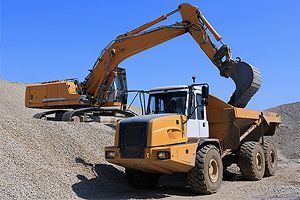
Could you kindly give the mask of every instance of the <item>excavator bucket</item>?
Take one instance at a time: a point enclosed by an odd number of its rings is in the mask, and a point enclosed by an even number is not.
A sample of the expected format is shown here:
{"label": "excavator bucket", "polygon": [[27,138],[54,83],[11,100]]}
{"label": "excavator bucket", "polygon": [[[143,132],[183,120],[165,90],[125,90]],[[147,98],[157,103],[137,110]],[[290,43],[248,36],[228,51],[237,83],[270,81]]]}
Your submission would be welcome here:
{"label": "excavator bucket", "polygon": [[232,95],[228,103],[233,106],[241,108],[244,108],[250,100],[253,95],[257,92],[260,87],[261,83],[261,75],[259,71],[255,68],[249,64],[245,62],[237,62],[230,65],[226,71],[226,75],[228,75],[235,82],[236,88],[236,89]]}

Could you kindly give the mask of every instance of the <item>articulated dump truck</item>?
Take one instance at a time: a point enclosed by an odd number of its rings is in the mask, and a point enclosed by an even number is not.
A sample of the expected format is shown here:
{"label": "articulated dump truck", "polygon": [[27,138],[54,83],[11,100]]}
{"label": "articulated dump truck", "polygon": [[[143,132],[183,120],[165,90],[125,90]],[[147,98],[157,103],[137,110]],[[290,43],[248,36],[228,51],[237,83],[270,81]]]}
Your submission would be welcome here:
{"label": "articulated dump truck", "polygon": [[265,138],[274,135],[276,129],[281,121],[279,116],[275,113],[257,111],[234,107],[209,94],[207,84],[195,84],[188,86],[176,86],[155,88],[150,90],[147,111],[147,115],[123,119],[117,124],[114,145],[105,148],[105,156],[107,161],[124,167],[129,183],[136,188],[152,188],[156,186],[162,174],[171,174],[179,172],[187,174],[187,183],[192,191],[201,194],[213,194],[220,188],[224,170],[233,163],[237,163],[243,177],[248,180],[259,180],[266,176],[274,176],[277,166],[277,152],[274,144],[265,142]]}

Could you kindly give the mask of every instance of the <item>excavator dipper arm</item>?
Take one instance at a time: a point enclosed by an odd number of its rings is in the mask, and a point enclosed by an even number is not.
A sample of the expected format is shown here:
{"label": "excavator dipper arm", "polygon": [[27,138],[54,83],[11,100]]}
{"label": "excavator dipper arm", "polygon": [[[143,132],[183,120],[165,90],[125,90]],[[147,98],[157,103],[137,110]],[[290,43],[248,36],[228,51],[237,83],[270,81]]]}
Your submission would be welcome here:
{"label": "excavator dipper arm", "polygon": [[[174,38],[189,32],[194,39],[216,67],[219,69],[221,76],[233,79],[236,85],[236,90],[232,95],[229,102],[232,105],[238,107],[245,107],[252,96],[256,93],[260,86],[260,73],[250,65],[244,62],[232,61],[230,48],[224,44],[220,35],[215,30],[201,13],[197,7],[194,7],[189,4],[183,3],[175,10],[124,34],[119,36],[104,49],[99,57],[90,73],[82,84],[82,86],[89,98],[100,104],[107,102],[107,91],[114,78],[116,69],[119,63],[131,56]],[[182,17],[182,22],[167,26],[163,26],[150,30],[145,30],[162,21],[179,10]],[[222,42],[222,47],[218,49],[212,42],[209,36],[207,28],[216,40]]]}

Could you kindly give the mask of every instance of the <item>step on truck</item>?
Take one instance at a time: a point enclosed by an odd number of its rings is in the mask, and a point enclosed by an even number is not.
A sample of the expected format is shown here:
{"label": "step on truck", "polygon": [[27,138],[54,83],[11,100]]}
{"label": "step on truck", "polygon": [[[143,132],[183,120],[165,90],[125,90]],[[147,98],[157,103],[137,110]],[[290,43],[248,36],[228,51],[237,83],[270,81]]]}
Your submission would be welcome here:
{"label": "step on truck", "polygon": [[118,122],[113,146],[105,147],[105,157],[108,162],[124,167],[130,185],[136,188],[152,188],[156,186],[162,174],[171,174],[179,172],[187,174],[187,183],[191,191],[201,194],[213,194],[220,188],[224,170],[233,163],[237,164],[243,177],[248,180],[259,180],[266,176],[271,176],[275,174],[277,166],[277,152],[274,143],[267,143],[265,139],[274,135],[276,129],[281,121],[279,116],[275,113],[257,111],[234,107],[214,96],[209,94],[209,88],[207,84],[193,84],[189,86],[185,85],[154,88],[149,91],[147,111],[146,115],[123,119]]}

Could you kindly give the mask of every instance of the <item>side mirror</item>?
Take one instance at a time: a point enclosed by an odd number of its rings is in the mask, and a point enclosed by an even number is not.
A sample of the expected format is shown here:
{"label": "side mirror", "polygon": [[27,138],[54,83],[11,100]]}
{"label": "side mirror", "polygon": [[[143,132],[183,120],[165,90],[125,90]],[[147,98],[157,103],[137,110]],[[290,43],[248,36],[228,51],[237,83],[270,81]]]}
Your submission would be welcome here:
{"label": "side mirror", "polygon": [[208,103],[209,92],[209,88],[208,85],[203,85],[202,88],[202,103],[203,105],[207,105]]}
{"label": "side mirror", "polygon": [[203,85],[202,88],[202,98],[208,99],[209,95],[209,87],[207,85]]}

